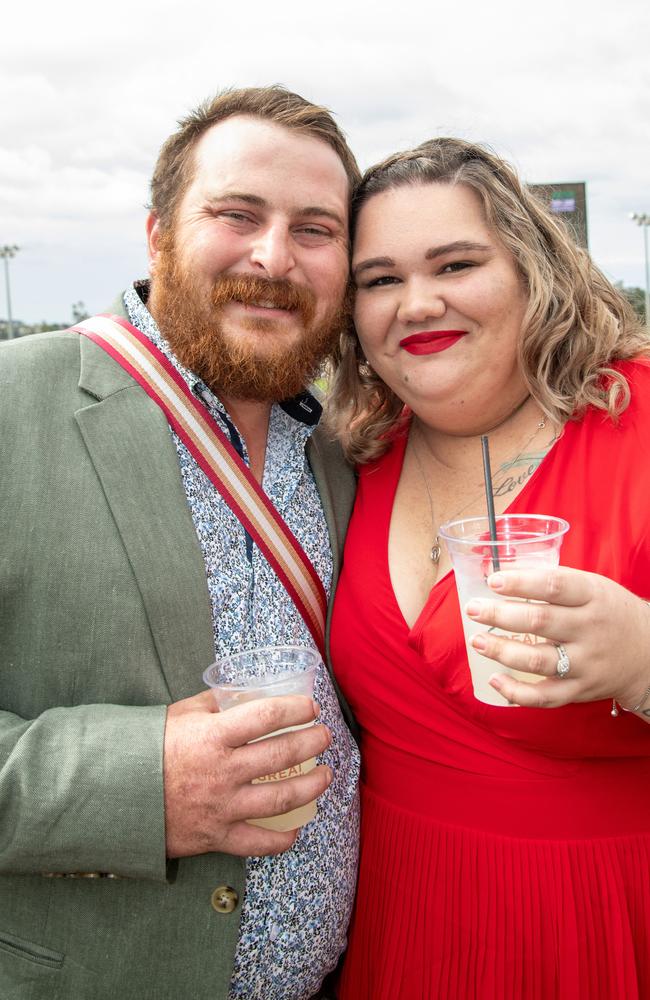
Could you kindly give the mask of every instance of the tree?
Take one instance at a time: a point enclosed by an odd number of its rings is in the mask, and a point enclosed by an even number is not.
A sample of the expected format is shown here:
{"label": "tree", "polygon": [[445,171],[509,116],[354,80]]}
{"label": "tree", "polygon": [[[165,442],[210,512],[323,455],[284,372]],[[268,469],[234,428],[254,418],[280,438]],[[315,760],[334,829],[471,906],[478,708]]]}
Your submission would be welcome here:
{"label": "tree", "polygon": [[72,304],[72,313],[73,325],[78,324],[90,316],[84,302],[80,300]]}
{"label": "tree", "polygon": [[624,286],[623,282],[616,282],[616,286],[632,306],[641,322],[646,322],[645,311],[645,292],[640,288],[631,286],[629,287]]}

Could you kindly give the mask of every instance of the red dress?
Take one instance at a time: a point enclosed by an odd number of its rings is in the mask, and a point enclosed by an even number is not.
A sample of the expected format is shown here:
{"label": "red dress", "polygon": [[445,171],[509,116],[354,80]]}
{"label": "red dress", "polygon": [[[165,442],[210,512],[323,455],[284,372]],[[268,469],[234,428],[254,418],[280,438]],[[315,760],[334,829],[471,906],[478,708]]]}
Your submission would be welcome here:
{"label": "red dress", "polygon": [[[584,703],[548,710],[487,706],[473,699],[453,573],[440,580],[411,631],[397,606],[389,575],[387,549],[390,516],[407,440],[403,434],[379,461],[363,468],[333,614],[332,656],[339,683],[362,728],[362,850],[358,896],[339,993],[341,1000],[644,1000],[650,998],[650,726],[631,714],[610,715],[611,702]],[[646,599],[650,597],[650,367],[644,363],[621,365],[632,384],[632,401],[617,426],[594,409],[566,430],[508,510],[559,515],[571,523],[561,553],[562,564],[607,575]]]}

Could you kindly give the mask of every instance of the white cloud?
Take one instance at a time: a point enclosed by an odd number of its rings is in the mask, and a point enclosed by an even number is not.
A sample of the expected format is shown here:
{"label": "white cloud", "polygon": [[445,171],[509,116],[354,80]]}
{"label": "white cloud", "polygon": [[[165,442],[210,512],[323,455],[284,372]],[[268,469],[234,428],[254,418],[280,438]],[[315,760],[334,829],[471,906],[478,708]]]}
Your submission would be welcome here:
{"label": "white cloud", "polygon": [[640,286],[644,281],[642,236],[626,217],[630,210],[650,211],[647,123],[650,118],[650,81],[646,51],[650,22],[645,0],[625,0],[603,11],[586,0],[549,0],[535,9],[514,0],[441,5],[427,1],[400,5],[391,0],[332,1],[318,6],[299,0],[208,6],[201,0],[115,0],[109,11],[72,0],[16,6],[4,13],[0,53],[0,242],[17,243],[24,248],[12,263],[13,311],[25,320],[68,316],[70,303],[82,297],[93,310],[103,308],[116,289],[146,268],[143,228],[148,179],[160,144],[186,110],[221,87],[280,82],[333,109],[364,166],[387,154],[436,134],[455,134],[485,142],[514,162],[528,180],[587,180],[591,247],[595,258],[610,275]]}

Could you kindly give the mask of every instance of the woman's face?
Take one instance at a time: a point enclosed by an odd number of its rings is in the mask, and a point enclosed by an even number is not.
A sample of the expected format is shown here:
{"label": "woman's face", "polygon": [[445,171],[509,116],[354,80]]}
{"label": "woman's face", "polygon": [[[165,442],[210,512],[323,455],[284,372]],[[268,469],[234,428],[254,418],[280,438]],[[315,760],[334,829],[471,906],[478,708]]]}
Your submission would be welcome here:
{"label": "woman's face", "polygon": [[355,324],[365,355],[372,368],[424,421],[460,433],[477,433],[498,424],[529,395],[517,362],[517,347],[526,304],[524,289],[513,259],[487,226],[478,196],[467,186],[436,183],[403,186],[372,196],[359,213],[351,267],[356,287]]}

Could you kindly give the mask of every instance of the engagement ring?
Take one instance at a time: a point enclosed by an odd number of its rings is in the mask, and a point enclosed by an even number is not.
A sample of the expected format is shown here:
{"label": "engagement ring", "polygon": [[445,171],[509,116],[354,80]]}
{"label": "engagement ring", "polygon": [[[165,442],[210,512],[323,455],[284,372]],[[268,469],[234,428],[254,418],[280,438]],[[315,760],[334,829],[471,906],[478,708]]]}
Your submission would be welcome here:
{"label": "engagement ring", "polygon": [[562,644],[555,644],[557,649],[558,656],[558,660],[556,668],[557,675],[561,678],[566,677],[569,673],[571,665],[570,664],[570,660],[566,651]]}

